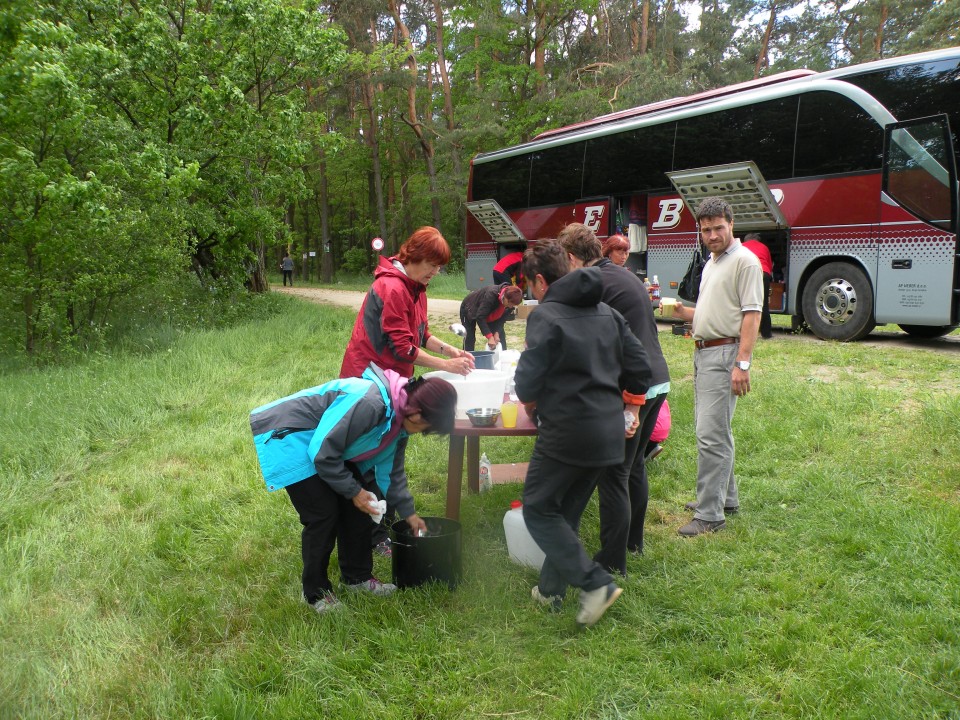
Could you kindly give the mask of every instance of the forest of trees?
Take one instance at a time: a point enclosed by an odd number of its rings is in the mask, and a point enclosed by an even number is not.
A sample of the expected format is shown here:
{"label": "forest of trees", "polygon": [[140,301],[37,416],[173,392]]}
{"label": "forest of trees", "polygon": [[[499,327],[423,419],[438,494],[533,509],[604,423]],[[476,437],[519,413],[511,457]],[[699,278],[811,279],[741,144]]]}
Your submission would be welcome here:
{"label": "forest of trees", "polygon": [[461,262],[467,176],[472,155],[533,138],[538,132],[616,110],[800,67],[818,70],[959,44],[960,3],[946,0],[708,0],[701,2],[674,0],[356,0],[313,3],[289,0],[8,0],[0,8],[0,301],[1,338],[32,354],[96,333],[148,286],[162,305],[165,289],[188,282],[211,293],[259,291],[287,247],[296,259],[314,252],[310,273],[328,280],[336,270],[370,268],[370,238],[381,235],[392,252],[414,228],[428,223],[441,229]]}

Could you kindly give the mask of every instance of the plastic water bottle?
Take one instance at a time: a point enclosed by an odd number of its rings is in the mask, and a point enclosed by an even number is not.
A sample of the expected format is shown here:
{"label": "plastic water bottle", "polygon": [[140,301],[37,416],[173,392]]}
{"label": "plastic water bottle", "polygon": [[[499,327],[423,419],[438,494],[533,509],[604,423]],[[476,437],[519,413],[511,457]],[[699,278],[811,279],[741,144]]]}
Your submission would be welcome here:
{"label": "plastic water bottle", "polygon": [[645,276],[643,280],[643,284],[650,298],[652,302],[652,286],[649,278]]}
{"label": "plastic water bottle", "polygon": [[661,299],[661,290],[659,282],[657,275],[654,275],[652,283],[650,289],[651,300],[655,303],[659,303]]}
{"label": "plastic water bottle", "polygon": [[481,456],[479,464],[479,489],[481,493],[489,491],[492,486],[491,463],[484,452]]}
{"label": "plastic water bottle", "polygon": [[533,539],[526,526],[523,516],[523,506],[519,500],[511,501],[511,509],[505,513],[503,522],[508,551],[511,558],[516,563],[527,566],[539,571],[542,567],[545,557],[543,552]]}

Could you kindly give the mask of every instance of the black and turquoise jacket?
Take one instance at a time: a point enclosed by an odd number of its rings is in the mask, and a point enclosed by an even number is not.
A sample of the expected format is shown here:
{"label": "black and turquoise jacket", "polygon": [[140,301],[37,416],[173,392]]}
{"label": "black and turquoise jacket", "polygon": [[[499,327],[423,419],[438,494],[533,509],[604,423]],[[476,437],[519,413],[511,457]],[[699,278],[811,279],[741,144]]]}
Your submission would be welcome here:
{"label": "black and turquoise jacket", "polygon": [[396,406],[406,379],[372,365],[360,377],[339,379],[305,390],[254,409],[250,415],[251,428],[261,471],[268,490],[273,491],[318,474],[335,492],[352,499],[362,488],[346,463],[351,462],[363,473],[373,472],[377,483],[403,518],[415,513],[413,499],[408,490],[404,464],[404,455],[408,436],[402,429],[381,448],[393,425],[401,422]]}

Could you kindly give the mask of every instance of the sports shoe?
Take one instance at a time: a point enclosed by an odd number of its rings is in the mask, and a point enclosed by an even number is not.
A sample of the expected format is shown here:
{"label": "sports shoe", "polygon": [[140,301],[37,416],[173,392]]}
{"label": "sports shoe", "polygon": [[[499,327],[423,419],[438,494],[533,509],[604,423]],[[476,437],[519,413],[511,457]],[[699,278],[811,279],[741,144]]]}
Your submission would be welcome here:
{"label": "sports shoe", "polygon": [[658,443],[656,443],[647,451],[644,457],[644,462],[647,463],[651,461],[657,457],[663,450],[663,446]]}
{"label": "sports shoe", "polygon": [[531,592],[532,597],[536,602],[550,610],[552,612],[562,612],[562,607],[563,597],[558,595],[550,596],[542,594],[538,585],[534,585]]}
{"label": "sports shoe", "polygon": [[678,534],[685,537],[692,537],[710,532],[716,532],[725,528],[725,520],[713,521],[708,521],[695,518],[690,522],[678,529]]}
{"label": "sports shoe", "polygon": [[378,555],[388,558],[392,558],[392,551],[391,542],[389,539],[384,541],[377,544],[374,548],[374,552]]}
{"label": "sports shoe", "polygon": [[580,591],[580,607],[575,621],[581,626],[588,627],[598,622],[606,611],[623,592],[618,586],[612,582],[607,585],[590,591]]}
{"label": "sports shoe", "polygon": [[[724,515],[736,515],[739,511],[739,506],[732,506],[730,507],[724,507]],[[697,501],[690,501],[685,504],[685,509],[692,511],[696,511],[698,507]]]}
{"label": "sports shoe", "polygon": [[322,614],[337,610],[342,607],[342,603],[331,593],[327,593],[315,602],[309,604],[317,613]]}
{"label": "sports shoe", "polygon": [[368,580],[360,583],[350,584],[346,586],[348,590],[355,592],[364,592],[376,596],[389,596],[397,590],[397,586],[391,583],[385,583],[374,577],[372,577]]}

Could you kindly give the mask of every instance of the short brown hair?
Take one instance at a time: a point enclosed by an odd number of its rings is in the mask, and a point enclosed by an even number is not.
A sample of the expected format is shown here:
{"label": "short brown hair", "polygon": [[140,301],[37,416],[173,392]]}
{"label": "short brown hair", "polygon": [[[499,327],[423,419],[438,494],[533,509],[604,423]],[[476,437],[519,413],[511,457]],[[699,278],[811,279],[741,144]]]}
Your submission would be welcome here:
{"label": "short brown hair", "polygon": [[501,292],[504,299],[514,304],[518,304],[522,302],[523,298],[523,292],[519,287],[510,285],[503,288]]}
{"label": "short brown hair", "polygon": [[425,226],[416,230],[399,249],[397,260],[402,264],[415,263],[426,261],[440,265],[446,265],[450,262],[451,253],[448,243],[439,231],[435,227]]}
{"label": "short brown hair", "polygon": [[696,217],[697,223],[706,218],[713,218],[722,217],[728,222],[733,222],[734,217],[731,205],[720,197],[712,196],[704,199],[699,205],[696,212]]}
{"label": "short brown hair", "polygon": [[581,223],[570,223],[562,229],[557,239],[563,249],[586,264],[601,258],[601,245],[593,230]]}
{"label": "short brown hair", "polygon": [[551,284],[568,273],[570,269],[566,252],[559,242],[554,239],[541,240],[533,247],[525,251],[523,261],[523,274],[531,283],[538,274],[543,276],[547,283]]}

